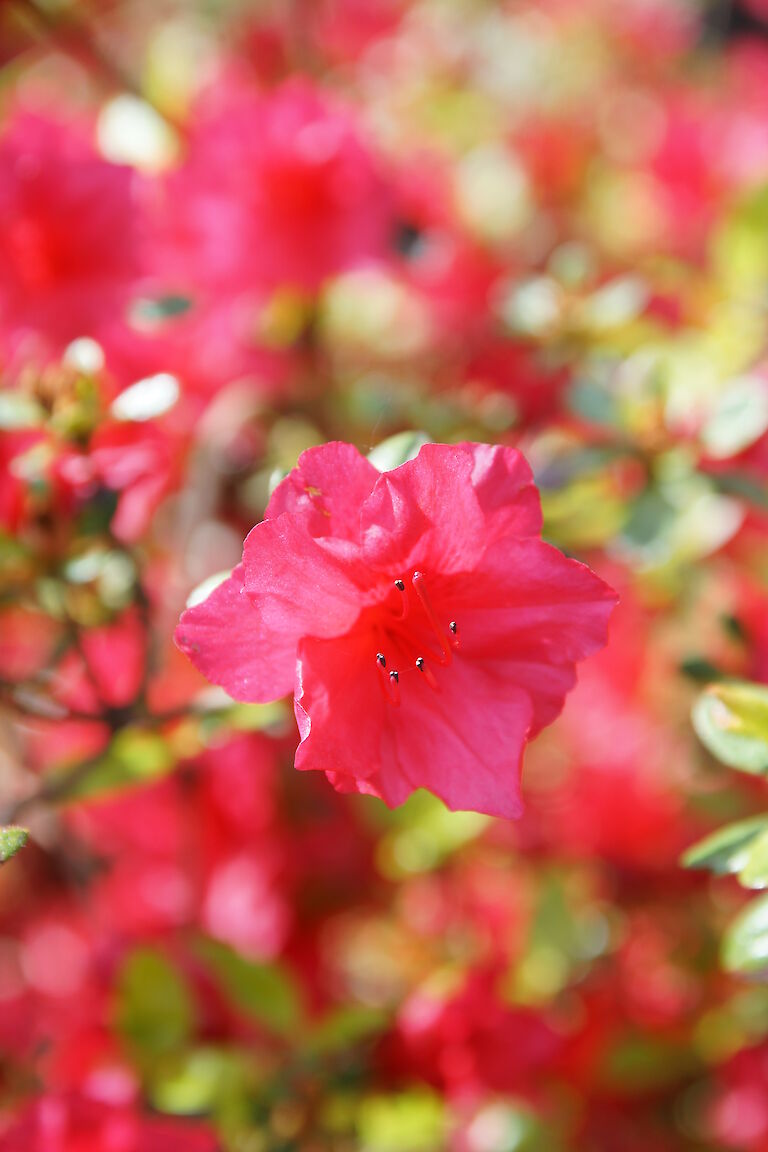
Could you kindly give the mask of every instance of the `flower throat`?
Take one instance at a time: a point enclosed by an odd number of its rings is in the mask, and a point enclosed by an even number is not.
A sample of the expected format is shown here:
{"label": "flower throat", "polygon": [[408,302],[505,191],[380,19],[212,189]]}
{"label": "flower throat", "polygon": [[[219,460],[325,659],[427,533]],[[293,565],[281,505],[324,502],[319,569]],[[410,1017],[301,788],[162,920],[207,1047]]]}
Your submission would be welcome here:
{"label": "flower throat", "polygon": [[435,692],[441,690],[429,661],[445,667],[451,664],[454,652],[459,648],[458,627],[456,620],[451,620],[445,629],[441,624],[427,591],[424,574],[418,570],[413,573],[410,582],[416,598],[416,605],[422,610],[418,615],[426,618],[430,640],[436,639],[439,647],[437,651],[430,645],[423,642],[420,635],[413,635],[423,630],[423,621],[413,620],[415,627],[404,626],[404,621],[412,618],[410,597],[404,579],[394,580],[394,587],[400,595],[400,603],[382,631],[386,631],[391,639],[394,632],[401,646],[410,647],[417,653],[413,662],[405,669],[388,669],[385,653],[380,650],[375,654],[380,681],[386,700],[396,708],[400,703],[400,677],[405,672],[418,672]]}

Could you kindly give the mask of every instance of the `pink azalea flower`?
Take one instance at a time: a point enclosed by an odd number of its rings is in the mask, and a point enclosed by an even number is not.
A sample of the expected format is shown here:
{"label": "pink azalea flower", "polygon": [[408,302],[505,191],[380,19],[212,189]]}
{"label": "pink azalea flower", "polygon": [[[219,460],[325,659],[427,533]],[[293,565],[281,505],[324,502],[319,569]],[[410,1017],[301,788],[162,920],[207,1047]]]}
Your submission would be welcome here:
{"label": "pink azalea flower", "polygon": [[324,771],[338,790],[370,793],[396,806],[418,787],[428,788],[451,807],[510,817],[521,814],[519,779],[524,744],[557,716],[575,680],[575,663],[603,646],[615,593],[588,569],[542,541],[539,497],[524,458],[512,448],[474,444],[424,446],[416,458],[383,475],[349,444],[332,443],[307,451],[272,496],[265,519],[247,536],[242,563],[206,600],[183,614],[175,639],[202,672],[240,701],[268,701],[293,691],[301,740],[295,766]]}
{"label": "pink azalea flower", "polygon": [[107,1149],[120,1152],[214,1152],[217,1143],[209,1129],[181,1120],[143,1116],[130,1106],[108,1104],[82,1095],[43,1095],[32,1103],[4,1133],[0,1131],[0,1150],[6,1152],[103,1152]]}
{"label": "pink azalea flower", "polygon": [[22,112],[11,120],[0,139],[0,241],[4,253],[0,268],[0,330],[6,351],[47,359],[77,337],[95,335],[125,309],[139,269],[135,252],[138,235],[138,213],[134,200],[132,171],[105,161],[94,151],[86,135],[69,126]]}
{"label": "pink azalea flower", "polygon": [[393,222],[388,186],[364,142],[353,116],[306,81],[294,81],[265,96],[225,86],[211,90],[200,108],[191,136],[186,163],[169,179],[156,248],[159,275],[184,290],[201,285],[219,298],[221,293],[264,292],[286,284],[313,292],[329,275],[387,252]]}

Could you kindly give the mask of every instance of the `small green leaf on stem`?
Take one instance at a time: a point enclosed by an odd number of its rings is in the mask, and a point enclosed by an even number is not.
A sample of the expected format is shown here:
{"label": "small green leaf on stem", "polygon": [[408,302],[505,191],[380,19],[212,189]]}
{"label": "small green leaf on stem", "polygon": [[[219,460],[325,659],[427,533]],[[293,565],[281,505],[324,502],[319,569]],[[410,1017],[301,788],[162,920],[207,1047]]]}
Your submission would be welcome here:
{"label": "small green leaf on stem", "polygon": [[740,872],[748,862],[751,845],[768,829],[768,814],[731,823],[711,834],[688,849],[682,857],[682,864],[688,868],[707,869],[718,875],[732,874]]}
{"label": "small green leaf on stem", "polygon": [[413,431],[404,431],[386,439],[380,443],[368,453],[368,459],[380,472],[389,471],[416,457],[423,445],[430,442],[428,437],[423,432]]}
{"label": "small green leaf on stem", "polygon": [[26,844],[28,840],[29,834],[27,830],[23,828],[14,826],[10,826],[0,828],[0,865],[4,864],[19,852]]}
{"label": "small green leaf on stem", "polygon": [[692,716],[694,727],[701,741],[718,760],[731,767],[756,775],[768,775],[768,687],[741,681],[730,681],[711,685],[703,692],[694,705]]}
{"label": "small green leaf on stem", "polygon": [[768,895],[764,895],[748,904],[730,926],[723,941],[722,958],[724,967],[729,971],[750,974],[762,972],[768,967]]}

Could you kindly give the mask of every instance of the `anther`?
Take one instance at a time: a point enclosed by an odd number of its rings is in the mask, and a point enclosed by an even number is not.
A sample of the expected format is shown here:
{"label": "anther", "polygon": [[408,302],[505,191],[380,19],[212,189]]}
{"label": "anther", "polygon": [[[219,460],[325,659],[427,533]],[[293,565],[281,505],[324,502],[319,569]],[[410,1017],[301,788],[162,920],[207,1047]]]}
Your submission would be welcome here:
{"label": "anther", "polygon": [[433,673],[425,661],[421,656],[416,659],[416,666],[423,675],[429,685],[433,690],[438,691],[440,690],[439,685]]}
{"label": "anther", "polygon": [[376,656],[376,664],[379,675],[379,680],[382,692],[386,701],[397,706],[399,703],[399,695],[398,676],[397,672],[391,672],[388,674],[386,670],[386,659],[383,653],[378,652]]}
{"label": "anther", "polygon": [[376,653],[376,664],[379,675],[379,681],[386,701],[396,707],[400,704],[399,674],[395,669],[387,673],[386,668],[386,658],[382,652]]}
{"label": "anther", "polygon": [[394,582],[396,588],[400,591],[404,591],[405,587],[404,581],[401,579],[396,579]]}
{"label": "anther", "polygon": [[452,651],[451,644],[440,625],[424,585],[424,575],[419,571],[414,571],[412,578],[412,583],[439,643],[443,654],[439,659],[440,663],[446,665],[450,663],[452,658]]}

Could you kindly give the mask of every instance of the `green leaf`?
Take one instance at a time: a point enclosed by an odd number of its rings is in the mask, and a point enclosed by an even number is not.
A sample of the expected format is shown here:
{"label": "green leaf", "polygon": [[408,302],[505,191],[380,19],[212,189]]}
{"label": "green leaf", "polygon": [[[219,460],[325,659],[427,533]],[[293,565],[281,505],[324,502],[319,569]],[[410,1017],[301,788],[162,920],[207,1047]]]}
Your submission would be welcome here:
{"label": "green leaf", "polygon": [[209,576],[205,579],[192,590],[187,597],[186,606],[188,609],[194,607],[205,601],[212,592],[231,576],[231,569],[226,569]]}
{"label": "green leaf", "polygon": [[37,402],[30,396],[22,391],[8,390],[0,394],[0,429],[8,430],[28,428],[40,425],[44,421],[45,413]]}
{"label": "green leaf", "polygon": [[329,1013],[313,1027],[307,1038],[308,1047],[312,1052],[325,1053],[349,1049],[381,1033],[387,1026],[389,1021],[386,1013],[379,1009],[352,1005],[339,1008]]}
{"label": "green leaf", "polygon": [[146,422],[160,417],[174,407],[178,400],[180,393],[179,381],[171,373],[162,372],[153,376],[137,381],[119,394],[112,403],[111,410],[113,416],[120,421],[135,422]]}
{"label": "green leaf", "polygon": [[708,684],[721,678],[721,673],[717,666],[704,658],[695,656],[691,656],[683,659],[680,663],[679,667],[682,674],[701,685]]}
{"label": "green leaf", "polygon": [[728,766],[753,774],[762,775],[768,773],[768,687],[740,681],[732,681],[711,685],[696,701],[692,712],[693,725],[701,741],[716,758]]}
{"label": "green leaf", "polygon": [[632,1031],[618,1037],[614,1043],[607,1048],[603,1073],[606,1087],[615,1090],[637,1092],[651,1092],[661,1090],[677,1083],[692,1070],[696,1060],[691,1050],[681,1043],[672,1039],[646,1035],[638,1031]]}
{"label": "green leaf", "polygon": [[368,459],[379,471],[383,472],[391,470],[416,457],[424,444],[430,443],[430,439],[425,433],[418,431],[404,431],[384,440],[369,452]]}
{"label": "green leaf", "polygon": [[719,472],[711,478],[717,490],[725,494],[737,497],[762,509],[768,509],[768,490],[765,485],[755,481],[752,477],[744,473],[734,472]]}
{"label": "green leaf", "polygon": [[180,1115],[196,1115],[213,1112],[218,1122],[226,1118],[242,1125],[247,1123],[255,1086],[249,1083],[248,1056],[243,1052],[209,1046],[195,1048],[166,1063],[152,1076],[151,1091],[152,1102],[160,1111]]}
{"label": "green leaf", "polygon": [[568,407],[574,414],[594,423],[606,426],[619,426],[619,408],[615,390],[611,390],[602,382],[590,379],[581,379],[577,378],[569,390],[567,397]]}
{"label": "green leaf", "polygon": [[19,852],[26,844],[28,840],[29,834],[27,830],[23,828],[15,826],[8,826],[6,827],[0,827],[0,865],[4,864]]}
{"label": "green leaf", "polygon": [[190,992],[181,974],[160,952],[142,947],[130,954],[126,960],[119,975],[117,990],[116,1021],[117,1028],[127,1042],[141,1054],[151,1057],[178,1050],[189,1040],[194,1028],[194,1003]]}
{"label": "green leaf", "polygon": [[437,1095],[425,1089],[415,1089],[401,1094],[371,1096],[362,1102],[358,1120],[358,1128],[362,1147],[368,1152],[438,1152],[445,1148],[446,1122],[443,1102]]}
{"label": "green leaf", "polygon": [[718,830],[689,848],[682,857],[682,864],[688,868],[708,869],[718,875],[739,873],[745,865],[749,855],[749,846],[768,829],[768,814],[732,823]]}
{"label": "green leaf", "polygon": [[471,1125],[472,1131],[478,1133],[479,1139],[471,1147],[489,1152],[522,1152],[563,1152],[562,1140],[549,1124],[545,1127],[541,1117],[536,1114],[532,1108],[516,1100],[504,1101],[492,1098],[481,1106]]}
{"label": "green leaf", "polygon": [[763,831],[749,846],[747,853],[747,859],[739,871],[739,881],[743,886],[754,889],[760,889],[768,887],[768,831]]}
{"label": "green leaf", "polygon": [[709,455],[719,459],[727,458],[737,455],[760,438],[768,428],[768,389],[761,377],[745,375],[732,380],[717,399],[709,419],[705,422],[701,435],[703,444]]}
{"label": "green leaf", "polygon": [[165,320],[184,315],[192,306],[192,300],[180,294],[169,294],[161,297],[139,299],[133,306],[133,316],[144,326],[162,323]]}
{"label": "green leaf", "polygon": [[211,969],[227,995],[237,1007],[271,1031],[279,1035],[289,1034],[297,1028],[303,1014],[296,984],[286,969],[275,964],[255,962],[247,959],[220,942],[206,938],[198,945],[198,952]]}
{"label": "green leaf", "polygon": [[724,938],[722,950],[722,962],[727,971],[736,971],[748,974],[761,972],[768,967],[768,893],[752,901],[739,915],[729,927]]}
{"label": "green leaf", "polygon": [[173,753],[161,734],[130,725],[116,734],[109,749],[77,783],[74,787],[66,792],[66,799],[88,798],[130,786],[146,783],[170,772],[175,764]]}

